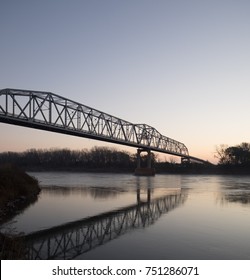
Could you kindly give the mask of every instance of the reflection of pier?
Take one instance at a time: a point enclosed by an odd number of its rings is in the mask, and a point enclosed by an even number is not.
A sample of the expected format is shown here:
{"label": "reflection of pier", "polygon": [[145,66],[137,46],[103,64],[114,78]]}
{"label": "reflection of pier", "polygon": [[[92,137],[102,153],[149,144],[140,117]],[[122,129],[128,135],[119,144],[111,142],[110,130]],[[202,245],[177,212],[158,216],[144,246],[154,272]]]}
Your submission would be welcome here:
{"label": "reflection of pier", "polygon": [[78,256],[108,242],[133,229],[142,228],[153,224],[162,215],[184,203],[188,194],[180,192],[174,194],[168,195],[155,199],[150,199],[149,192],[147,202],[142,202],[139,198],[137,193],[138,204],[102,214],[45,230],[26,235],[26,259],[72,259]]}

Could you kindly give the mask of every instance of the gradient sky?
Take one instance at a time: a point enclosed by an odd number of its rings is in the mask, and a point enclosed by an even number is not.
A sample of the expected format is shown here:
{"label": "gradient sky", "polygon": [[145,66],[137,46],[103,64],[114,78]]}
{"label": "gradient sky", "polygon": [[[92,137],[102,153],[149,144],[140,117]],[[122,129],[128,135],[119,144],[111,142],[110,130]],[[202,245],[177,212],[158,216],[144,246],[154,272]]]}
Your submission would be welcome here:
{"label": "gradient sky", "polygon": [[[0,0],[0,88],[14,88],[50,91],[134,123],[145,123],[154,127],[162,134],[184,143],[188,148],[191,155],[209,160],[214,161],[215,147],[221,144],[234,145],[250,141],[249,119],[250,115],[250,0],[227,1],[175,0],[119,0],[21,0]],[[89,148],[96,145],[107,146],[107,143],[8,125],[0,123],[0,151],[21,151],[31,148],[47,148],[64,147],[72,149]],[[120,150],[126,147],[115,146]]]}

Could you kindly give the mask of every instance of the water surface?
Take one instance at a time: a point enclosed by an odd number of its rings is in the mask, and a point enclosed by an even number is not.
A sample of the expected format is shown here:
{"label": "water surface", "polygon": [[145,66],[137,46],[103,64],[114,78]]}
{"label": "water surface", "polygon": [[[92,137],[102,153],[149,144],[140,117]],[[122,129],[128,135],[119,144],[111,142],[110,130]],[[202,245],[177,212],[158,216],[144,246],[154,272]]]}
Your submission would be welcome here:
{"label": "water surface", "polygon": [[54,259],[250,259],[250,176],[227,176],[157,175],[153,177],[136,177],[132,175],[110,174],[68,173],[29,173],[39,179],[42,190],[37,201],[18,215],[11,221],[3,225],[1,231],[27,234],[27,254],[29,258]]}

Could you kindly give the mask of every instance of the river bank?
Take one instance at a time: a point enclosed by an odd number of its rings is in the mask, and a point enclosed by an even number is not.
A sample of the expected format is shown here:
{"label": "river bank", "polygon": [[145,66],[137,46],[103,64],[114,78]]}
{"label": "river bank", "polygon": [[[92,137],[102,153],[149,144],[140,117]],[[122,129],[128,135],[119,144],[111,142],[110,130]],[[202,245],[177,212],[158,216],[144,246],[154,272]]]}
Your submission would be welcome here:
{"label": "river bank", "polygon": [[31,203],[35,201],[40,191],[39,185],[37,179],[30,176],[22,170],[12,165],[4,165],[0,167],[0,224],[10,217],[14,215],[23,208],[27,207]]}
{"label": "river bank", "polygon": [[[12,165],[4,165],[0,167],[0,225],[9,220],[16,215],[22,211],[37,200],[38,195],[40,191],[39,185],[37,179],[30,176],[20,169]],[[0,233],[0,259],[15,259],[20,257],[22,243],[18,237],[12,238],[10,233]]]}

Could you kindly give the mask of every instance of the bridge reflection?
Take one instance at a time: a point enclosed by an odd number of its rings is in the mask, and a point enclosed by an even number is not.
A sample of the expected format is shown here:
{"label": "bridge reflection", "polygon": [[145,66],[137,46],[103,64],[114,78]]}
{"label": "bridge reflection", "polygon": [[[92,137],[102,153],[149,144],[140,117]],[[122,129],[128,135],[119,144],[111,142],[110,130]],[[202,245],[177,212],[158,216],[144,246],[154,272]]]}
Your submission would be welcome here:
{"label": "bridge reflection", "polygon": [[147,189],[146,199],[142,200],[139,187],[137,190],[137,203],[114,211],[110,211],[99,215],[72,222],[59,226],[29,234],[25,236],[25,257],[28,259],[73,259],[80,255],[96,248],[133,230],[146,227],[151,225],[163,215],[174,209],[184,203],[187,197],[187,192],[182,190],[175,191],[161,196],[152,200],[151,195],[152,189]]}

